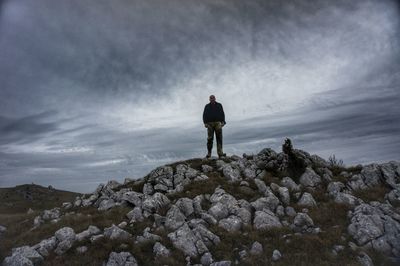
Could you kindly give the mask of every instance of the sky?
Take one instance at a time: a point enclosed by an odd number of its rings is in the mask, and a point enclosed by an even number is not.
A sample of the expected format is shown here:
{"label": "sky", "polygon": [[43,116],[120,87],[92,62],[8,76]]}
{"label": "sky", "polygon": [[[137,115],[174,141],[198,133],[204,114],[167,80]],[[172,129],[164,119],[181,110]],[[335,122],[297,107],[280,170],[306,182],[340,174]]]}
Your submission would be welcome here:
{"label": "sky", "polygon": [[202,113],[211,93],[223,106],[227,123],[223,129],[224,152],[230,155],[255,154],[268,146],[279,152],[284,139],[290,137],[296,147],[327,159],[333,154],[347,165],[400,160],[400,4],[393,0],[313,1],[229,0],[69,0],[0,0],[0,188],[30,183],[90,194],[100,184],[112,179],[121,182],[126,178],[141,178],[158,166],[185,159],[203,157],[206,153],[206,131],[202,119]]}

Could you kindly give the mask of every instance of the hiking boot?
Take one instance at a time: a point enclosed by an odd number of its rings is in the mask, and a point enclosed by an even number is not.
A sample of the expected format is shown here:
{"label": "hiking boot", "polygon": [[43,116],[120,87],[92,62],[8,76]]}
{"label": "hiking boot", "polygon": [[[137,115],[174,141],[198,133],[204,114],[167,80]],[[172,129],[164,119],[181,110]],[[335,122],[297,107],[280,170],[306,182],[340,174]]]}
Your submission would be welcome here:
{"label": "hiking boot", "polygon": [[206,156],[207,159],[211,157],[211,153],[208,153]]}
{"label": "hiking boot", "polygon": [[219,158],[226,157],[226,153],[223,153],[221,154],[218,155]]}

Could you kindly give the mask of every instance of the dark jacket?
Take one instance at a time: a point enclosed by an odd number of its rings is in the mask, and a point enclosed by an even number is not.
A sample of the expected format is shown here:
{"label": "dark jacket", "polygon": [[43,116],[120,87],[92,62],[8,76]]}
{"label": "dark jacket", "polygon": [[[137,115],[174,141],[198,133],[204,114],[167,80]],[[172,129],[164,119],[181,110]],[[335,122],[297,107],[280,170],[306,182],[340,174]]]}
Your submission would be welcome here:
{"label": "dark jacket", "polygon": [[204,108],[203,117],[203,121],[204,123],[213,122],[222,122],[225,124],[226,124],[225,119],[225,117],[222,104],[218,102],[213,103],[215,104],[210,103],[206,104]]}

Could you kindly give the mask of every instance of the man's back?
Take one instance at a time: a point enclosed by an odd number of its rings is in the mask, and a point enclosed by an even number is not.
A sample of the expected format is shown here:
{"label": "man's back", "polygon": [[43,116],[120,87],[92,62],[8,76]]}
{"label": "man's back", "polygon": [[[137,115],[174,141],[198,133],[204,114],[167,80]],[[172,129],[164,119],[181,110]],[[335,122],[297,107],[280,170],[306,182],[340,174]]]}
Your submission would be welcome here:
{"label": "man's back", "polygon": [[203,121],[204,123],[213,122],[223,122],[225,125],[225,117],[222,104],[218,102],[213,102],[215,103],[210,103],[206,104],[204,109],[203,116]]}

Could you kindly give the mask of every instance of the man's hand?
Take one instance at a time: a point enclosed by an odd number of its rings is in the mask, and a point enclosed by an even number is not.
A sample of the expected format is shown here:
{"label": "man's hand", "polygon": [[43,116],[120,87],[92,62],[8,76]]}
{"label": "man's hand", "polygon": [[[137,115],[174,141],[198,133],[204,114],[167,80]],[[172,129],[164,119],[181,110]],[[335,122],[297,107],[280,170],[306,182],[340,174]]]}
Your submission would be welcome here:
{"label": "man's hand", "polygon": [[225,122],[221,122],[221,127],[223,127],[226,123]]}
{"label": "man's hand", "polygon": [[206,123],[204,124],[205,128],[208,128],[208,124]]}

